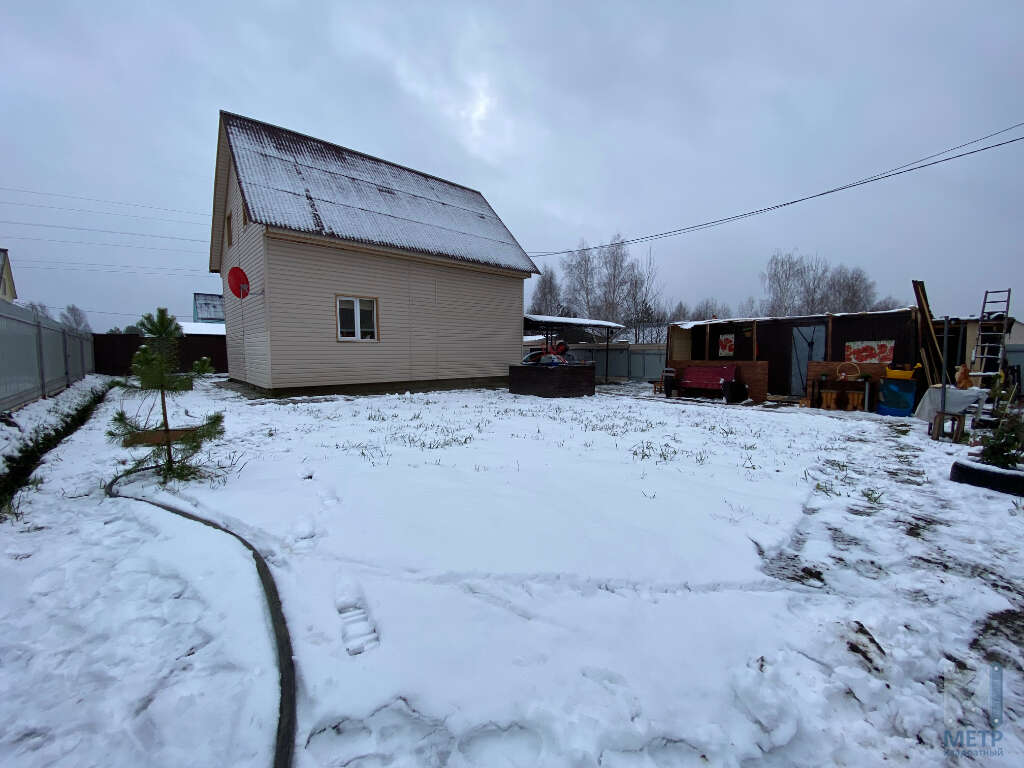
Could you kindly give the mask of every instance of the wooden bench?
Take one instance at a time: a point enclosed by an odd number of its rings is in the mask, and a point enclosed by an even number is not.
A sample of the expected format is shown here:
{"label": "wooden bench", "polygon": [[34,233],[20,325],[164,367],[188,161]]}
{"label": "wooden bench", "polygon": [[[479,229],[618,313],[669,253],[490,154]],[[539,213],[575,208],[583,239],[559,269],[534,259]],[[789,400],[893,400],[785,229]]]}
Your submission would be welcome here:
{"label": "wooden bench", "polygon": [[[670,397],[673,390],[694,390],[704,392],[713,392],[717,395],[726,396],[726,386],[737,381],[737,365],[723,365],[721,366],[689,366],[684,368],[673,377],[667,371],[663,375],[665,394]],[[670,385],[666,379],[672,379]]]}

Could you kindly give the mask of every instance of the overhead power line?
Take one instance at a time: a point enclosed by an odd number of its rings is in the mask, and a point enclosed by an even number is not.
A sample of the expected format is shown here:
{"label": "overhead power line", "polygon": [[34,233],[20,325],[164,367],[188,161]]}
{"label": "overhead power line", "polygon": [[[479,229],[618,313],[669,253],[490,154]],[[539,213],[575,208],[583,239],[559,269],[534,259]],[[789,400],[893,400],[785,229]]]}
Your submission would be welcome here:
{"label": "overhead power line", "polygon": [[[820,192],[746,212],[668,231],[630,238],[621,242],[626,245],[641,243],[680,235],[718,226],[735,221],[766,213],[856,187],[916,171],[953,160],[1011,144],[1024,140],[1024,136],[1015,138],[929,162],[915,161],[884,172]],[[541,257],[561,255],[582,251],[589,251],[609,247],[610,243],[600,245],[554,251],[528,252],[532,256]],[[977,139],[961,145],[958,148],[975,143],[984,139]],[[932,158],[945,154],[952,150],[947,150],[928,157]],[[1008,128],[996,133],[1004,133],[1013,128]]]}
{"label": "overhead power line", "polygon": [[65,244],[95,246],[125,248],[178,253],[197,255],[206,255],[203,251],[174,248],[168,248],[135,244],[115,243],[109,243],[90,241],[75,241],[33,237],[27,236],[20,236],[0,235],[0,241],[13,240],[21,240]]}
{"label": "overhead power line", "polygon": [[207,239],[145,233],[120,231],[76,226],[6,220],[0,220],[0,224],[18,225],[83,231],[131,236],[135,236],[205,243],[210,241]]}
{"label": "overhead power line", "polygon": [[1024,127],[1024,121],[966,142],[957,145],[927,156],[881,172],[872,176],[857,181],[862,181],[886,174],[901,170],[942,156],[963,148],[1011,131],[1017,128]]}
{"label": "overhead power line", "polygon": [[42,209],[55,210],[98,215],[123,217],[135,219],[157,221],[198,226],[209,226],[208,222],[199,222],[176,219],[119,212],[100,211],[92,209],[85,209],[4,200],[0,200],[0,205],[9,205]]}
{"label": "overhead power line", "polygon": [[173,265],[126,263],[102,263],[78,261],[67,261],[48,259],[30,260],[20,259],[18,265],[19,269],[44,266],[84,266],[155,270],[197,272],[206,272],[192,267]]}
{"label": "overhead power line", "polygon": [[195,280],[197,276],[201,276],[209,273],[195,272],[157,272],[146,270],[145,268],[137,269],[132,268],[114,269],[95,268],[88,266],[71,265],[67,266],[24,266],[19,266],[19,270],[36,270],[70,272],[81,271],[114,274],[131,274],[163,278],[186,278],[190,280]]}
{"label": "overhead power line", "polygon": [[[133,317],[137,319],[141,319],[143,313],[132,313],[108,311],[80,308],[83,311],[89,313],[111,315]],[[66,309],[66,307],[62,307],[50,305],[43,305],[48,309],[62,311]],[[190,314],[182,312],[183,313],[174,313],[176,316]]]}
{"label": "overhead power line", "polygon": [[149,204],[103,199],[56,192],[41,191],[12,187],[0,186],[0,190],[4,191],[46,196],[60,197],[101,203],[142,208],[167,212],[187,214],[208,217],[212,215],[209,211],[204,212],[162,207]]}

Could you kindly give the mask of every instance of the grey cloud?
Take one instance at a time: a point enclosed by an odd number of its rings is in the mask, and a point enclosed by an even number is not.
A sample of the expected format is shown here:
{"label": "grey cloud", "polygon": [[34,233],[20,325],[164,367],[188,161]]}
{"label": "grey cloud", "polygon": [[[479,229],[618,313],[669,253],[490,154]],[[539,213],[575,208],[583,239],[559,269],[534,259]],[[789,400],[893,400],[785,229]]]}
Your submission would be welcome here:
{"label": "grey cloud", "polygon": [[[137,4],[33,4],[10,11],[0,35],[7,70],[0,84],[6,185],[199,211],[210,210],[217,110],[225,108],[340,143],[481,189],[526,250],[572,247],[580,237],[600,243],[619,230],[627,237],[717,218],[859,178],[1024,119],[1019,79],[1024,67],[1024,7],[1017,3],[964,4],[656,3],[533,3],[493,6],[477,3],[277,3],[139,8]],[[911,299],[910,278],[925,278],[936,312],[975,312],[984,287],[1021,287],[1020,216],[1024,147],[1017,145],[724,227],[651,244],[670,297],[692,302],[709,293],[733,304],[760,289],[757,273],[772,250],[792,247],[867,269],[883,292]],[[20,294],[52,304],[137,314],[159,304],[187,312],[193,291],[218,290],[218,279],[201,274],[207,262],[204,243],[179,244],[191,254],[3,240],[4,235],[97,241],[101,236],[3,224],[0,243],[10,248]],[[206,238],[209,227],[0,206],[0,218]],[[198,270],[195,274],[165,277],[29,267],[73,260]],[[65,205],[60,199],[1,193],[0,199]],[[93,314],[93,327],[123,325],[130,317]],[[111,241],[167,246],[169,242],[110,236]]]}

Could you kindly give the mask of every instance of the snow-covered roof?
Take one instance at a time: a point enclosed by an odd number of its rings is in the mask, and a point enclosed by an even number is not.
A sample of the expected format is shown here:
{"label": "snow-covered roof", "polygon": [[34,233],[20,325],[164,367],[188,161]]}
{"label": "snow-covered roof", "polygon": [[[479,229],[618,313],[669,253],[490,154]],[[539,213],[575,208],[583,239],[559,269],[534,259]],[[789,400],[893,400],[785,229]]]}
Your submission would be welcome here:
{"label": "snow-covered roof", "polygon": [[194,335],[215,335],[224,336],[226,332],[224,323],[199,322],[183,322],[179,321],[182,331],[185,336]]}
{"label": "snow-covered roof", "polygon": [[551,316],[528,314],[524,314],[524,318],[532,321],[538,323],[554,325],[569,325],[587,327],[596,327],[620,329],[624,328],[623,325],[609,321],[583,318]]}
{"label": "snow-covered roof", "polygon": [[722,323],[745,323],[784,320],[794,320],[823,318],[828,316],[837,317],[890,314],[906,312],[917,308],[915,307],[904,307],[895,309],[872,311],[837,313],[825,313],[809,315],[770,317],[721,318],[691,321],[677,321],[669,324],[683,329],[691,329],[698,326]]}
{"label": "snow-covered roof", "polygon": [[194,320],[198,322],[224,322],[223,296],[220,294],[198,293],[193,293],[193,300]]}
{"label": "snow-covered roof", "polygon": [[523,344],[529,344],[536,343],[544,341],[547,338],[543,335],[523,335]]}
{"label": "snow-covered roof", "polygon": [[221,117],[250,220],[265,225],[364,243],[442,256],[457,260],[539,274],[539,270],[478,191],[302,134],[222,111]]}

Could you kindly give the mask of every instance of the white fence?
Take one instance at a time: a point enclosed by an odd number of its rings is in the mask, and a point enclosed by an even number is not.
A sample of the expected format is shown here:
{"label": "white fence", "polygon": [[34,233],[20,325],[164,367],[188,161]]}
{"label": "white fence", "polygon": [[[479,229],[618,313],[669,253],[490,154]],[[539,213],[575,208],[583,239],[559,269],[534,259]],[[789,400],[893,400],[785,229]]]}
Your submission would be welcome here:
{"label": "white fence", "polygon": [[8,410],[42,397],[50,396],[64,389],[94,370],[92,335],[70,330],[56,321],[38,316],[31,311],[0,299],[0,410]]}

